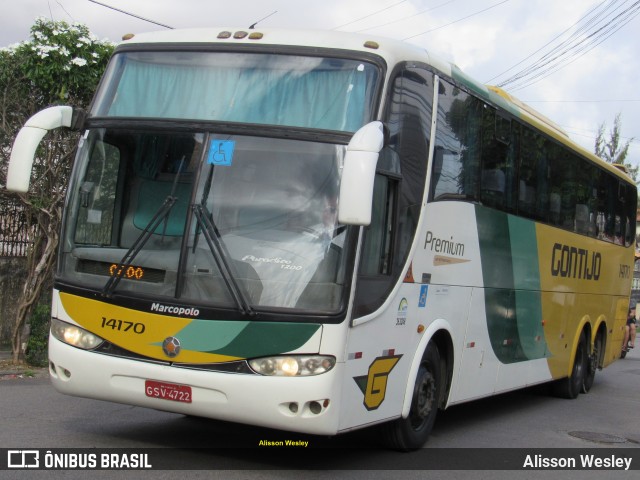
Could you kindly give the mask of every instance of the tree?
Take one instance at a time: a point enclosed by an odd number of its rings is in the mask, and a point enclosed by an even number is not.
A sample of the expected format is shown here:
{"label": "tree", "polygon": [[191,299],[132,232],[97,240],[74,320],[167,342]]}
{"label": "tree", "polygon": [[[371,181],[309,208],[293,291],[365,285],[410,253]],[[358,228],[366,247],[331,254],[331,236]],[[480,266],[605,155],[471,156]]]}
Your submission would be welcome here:
{"label": "tree", "polygon": [[605,132],[605,124],[604,122],[599,126],[598,133],[595,143],[595,154],[609,163],[613,164],[624,165],[628,170],[630,175],[635,181],[638,174],[639,166],[635,167],[628,163],[625,163],[630,145],[634,138],[628,140],[623,145],[621,142],[621,115],[619,112],[615,118],[613,128],[610,132],[609,140],[605,140],[604,136]]}
{"label": "tree", "polygon": [[[57,104],[62,104],[86,108],[115,46],[109,42],[99,41],[86,26],[39,18],[31,28],[31,40],[0,50],[0,181],[5,184],[7,167],[13,141],[18,131],[28,118],[43,108]],[[57,129],[47,134],[36,154],[29,193],[17,195],[24,208],[27,220],[33,231],[33,243],[27,257],[27,272],[12,329],[12,346],[13,360],[18,362],[21,352],[24,326],[34,306],[51,277],[54,266],[66,187],[78,138],[78,133]],[[4,190],[2,195],[16,195]]]}

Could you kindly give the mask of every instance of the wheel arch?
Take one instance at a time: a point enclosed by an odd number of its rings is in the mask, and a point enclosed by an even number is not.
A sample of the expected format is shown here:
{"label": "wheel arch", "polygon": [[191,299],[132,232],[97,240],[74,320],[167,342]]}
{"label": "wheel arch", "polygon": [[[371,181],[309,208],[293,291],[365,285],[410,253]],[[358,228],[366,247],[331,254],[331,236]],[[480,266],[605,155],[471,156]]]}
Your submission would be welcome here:
{"label": "wheel arch", "polygon": [[576,355],[581,337],[584,334],[587,341],[587,355],[590,355],[593,347],[593,341],[591,319],[589,315],[584,315],[579,321],[572,340],[571,349],[571,356],[567,366],[566,377],[570,377],[576,359]]}
{"label": "wheel arch", "polygon": [[444,359],[443,372],[446,383],[441,393],[441,397],[438,403],[440,408],[444,408],[450,391],[453,377],[455,355],[453,337],[451,326],[446,320],[438,319],[429,325],[425,331],[423,336],[414,355],[407,379],[406,389],[404,395],[403,406],[401,414],[402,418],[407,418],[409,414],[411,405],[413,388],[420,364],[423,358],[428,345],[431,341],[436,345],[441,361]]}
{"label": "wheel arch", "polygon": [[597,319],[594,326],[593,330],[593,334],[591,337],[590,352],[594,351],[593,350],[593,345],[595,345],[596,338],[600,335],[602,338],[602,347],[597,360],[597,364],[598,368],[603,368],[604,366],[605,353],[608,341],[607,319],[605,315],[600,315]]}

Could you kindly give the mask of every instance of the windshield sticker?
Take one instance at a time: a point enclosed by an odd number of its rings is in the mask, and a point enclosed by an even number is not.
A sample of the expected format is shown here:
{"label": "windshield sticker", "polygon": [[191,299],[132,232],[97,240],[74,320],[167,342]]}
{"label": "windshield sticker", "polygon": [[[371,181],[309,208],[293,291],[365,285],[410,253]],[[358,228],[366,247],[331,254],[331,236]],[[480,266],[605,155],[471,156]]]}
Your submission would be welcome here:
{"label": "windshield sticker", "polygon": [[208,164],[219,166],[228,166],[232,165],[235,146],[235,141],[231,140],[217,140],[213,139],[211,141],[207,160]]}

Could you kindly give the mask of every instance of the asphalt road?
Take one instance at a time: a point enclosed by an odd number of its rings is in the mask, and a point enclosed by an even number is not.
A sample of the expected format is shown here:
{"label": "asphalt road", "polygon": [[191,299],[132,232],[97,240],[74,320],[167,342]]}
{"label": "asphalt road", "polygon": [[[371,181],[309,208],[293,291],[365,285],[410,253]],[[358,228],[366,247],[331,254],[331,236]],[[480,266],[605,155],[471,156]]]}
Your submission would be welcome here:
{"label": "asphalt road", "polygon": [[[391,452],[379,449],[373,430],[363,430],[331,438],[307,436],[200,419],[135,407],[60,395],[54,390],[46,376],[31,378],[0,377],[0,449],[102,449],[125,448],[129,452],[142,452],[149,448],[168,448],[162,460],[173,465],[171,470],[125,472],[103,471],[91,472],[92,478],[148,478],[154,479],[229,478],[436,478],[494,479],[509,478],[637,478],[640,467],[640,348],[599,373],[591,392],[572,401],[550,397],[546,388],[528,389],[453,407],[440,413],[426,450],[410,453]],[[549,452],[537,449],[558,449],[551,452],[592,453],[596,448],[604,456],[632,457],[634,471],[590,470],[547,470],[504,471],[502,460],[514,452],[535,454]],[[1,478],[85,478],[88,471],[0,471]],[[279,441],[291,440],[309,442],[307,448],[266,449],[258,447],[260,440]],[[486,465],[468,470],[465,461],[480,454],[488,459]],[[429,468],[432,461],[445,467],[436,473]],[[486,448],[521,450],[477,450]]]}

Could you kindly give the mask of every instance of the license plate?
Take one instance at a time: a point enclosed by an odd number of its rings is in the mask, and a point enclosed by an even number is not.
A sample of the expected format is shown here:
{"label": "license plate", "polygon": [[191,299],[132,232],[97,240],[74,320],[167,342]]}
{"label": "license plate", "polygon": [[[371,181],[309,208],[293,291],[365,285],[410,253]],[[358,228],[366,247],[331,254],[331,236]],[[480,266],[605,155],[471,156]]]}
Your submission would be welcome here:
{"label": "license plate", "polygon": [[145,393],[148,397],[168,400],[186,403],[192,403],[192,390],[190,386],[169,383],[150,380],[145,380]]}

